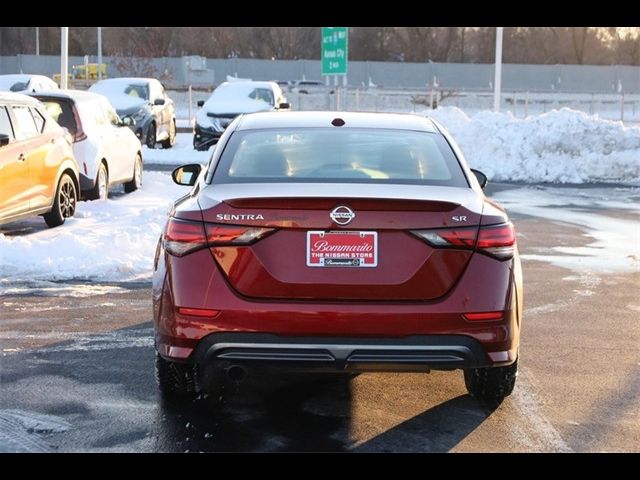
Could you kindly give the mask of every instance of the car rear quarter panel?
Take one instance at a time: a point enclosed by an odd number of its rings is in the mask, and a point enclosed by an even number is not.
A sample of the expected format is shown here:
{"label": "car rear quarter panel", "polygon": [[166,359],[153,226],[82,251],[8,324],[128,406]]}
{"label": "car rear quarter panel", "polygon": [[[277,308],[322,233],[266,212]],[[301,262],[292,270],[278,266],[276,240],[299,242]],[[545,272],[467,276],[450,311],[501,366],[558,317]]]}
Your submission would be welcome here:
{"label": "car rear quarter panel", "polygon": [[38,208],[52,204],[57,187],[58,181],[64,170],[68,169],[74,172],[74,179],[77,187],[78,168],[71,148],[64,136],[62,129],[52,129],[33,140],[32,153],[29,157],[29,165],[34,192],[30,209]]}

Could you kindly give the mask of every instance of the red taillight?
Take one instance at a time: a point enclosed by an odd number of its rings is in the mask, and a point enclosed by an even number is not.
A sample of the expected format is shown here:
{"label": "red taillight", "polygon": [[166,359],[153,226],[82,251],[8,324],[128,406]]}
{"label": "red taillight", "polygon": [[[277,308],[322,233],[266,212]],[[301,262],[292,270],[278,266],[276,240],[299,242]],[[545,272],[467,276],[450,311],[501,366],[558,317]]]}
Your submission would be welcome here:
{"label": "red taillight", "polygon": [[475,249],[480,252],[488,254],[502,260],[512,258],[515,250],[515,231],[512,223],[507,223],[493,226],[451,229],[417,230],[410,232],[424,240],[432,246],[438,248],[447,248]]}
{"label": "red taillight", "polygon": [[500,225],[487,227],[482,227],[479,231],[478,238],[476,244],[476,249],[487,253],[501,259],[507,259],[512,258],[515,250],[516,236],[514,226],[510,223]]}
{"label": "red taillight", "polygon": [[248,245],[262,238],[275,229],[268,228],[240,226],[213,224],[206,224],[207,238],[209,245]]}
{"label": "red taillight", "polygon": [[183,256],[193,251],[206,247],[207,244],[204,229],[204,224],[200,222],[181,220],[174,218],[170,218],[167,225],[164,237],[166,251],[175,256]]}
{"label": "red taillight", "polygon": [[207,309],[195,308],[181,307],[177,307],[176,311],[178,314],[185,315],[201,317],[213,318],[217,316],[220,312],[219,310]]}
{"label": "red taillight", "polygon": [[471,321],[497,321],[502,319],[504,315],[502,311],[495,311],[493,312],[466,313],[462,315],[466,320]]}
{"label": "red taillight", "polygon": [[412,231],[412,233],[418,236],[434,247],[449,247],[470,248],[474,247],[477,232],[477,228],[465,229],[448,229],[428,230]]}
{"label": "red taillight", "polygon": [[196,250],[210,246],[223,245],[248,245],[262,238],[275,229],[256,227],[210,224],[205,224],[201,222],[178,219],[171,217],[168,222],[164,236],[166,251],[175,256],[183,256]]}
{"label": "red taillight", "polygon": [[73,137],[73,142],[77,142],[85,140],[87,136],[83,129],[83,125],[79,114],[77,109],[74,104],[73,110],[76,126],[76,131]]}

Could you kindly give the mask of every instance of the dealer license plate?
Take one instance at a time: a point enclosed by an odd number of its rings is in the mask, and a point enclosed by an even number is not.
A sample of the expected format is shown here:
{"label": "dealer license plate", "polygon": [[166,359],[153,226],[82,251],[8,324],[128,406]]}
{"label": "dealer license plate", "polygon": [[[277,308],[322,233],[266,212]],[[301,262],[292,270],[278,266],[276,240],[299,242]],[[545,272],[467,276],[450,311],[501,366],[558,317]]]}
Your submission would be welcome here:
{"label": "dealer license plate", "polygon": [[310,267],[377,267],[378,260],[377,232],[349,231],[307,231],[306,265]]}

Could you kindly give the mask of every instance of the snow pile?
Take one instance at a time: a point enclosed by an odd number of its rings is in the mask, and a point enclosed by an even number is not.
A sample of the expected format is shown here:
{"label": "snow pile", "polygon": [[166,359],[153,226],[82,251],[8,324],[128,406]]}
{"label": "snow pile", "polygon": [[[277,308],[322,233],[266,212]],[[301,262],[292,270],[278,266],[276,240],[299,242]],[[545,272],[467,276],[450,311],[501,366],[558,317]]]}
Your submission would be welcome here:
{"label": "snow pile", "polygon": [[191,163],[195,163],[206,164],[209,160],[213,151],[214,147],[212,147],[207,151],[196,151],[193,147],[193,134],[189,133],[178,133],[176,137],[176,142],[172,148],[168,149],[157,148],[153,149],[143,146],[143,157],[145,164],[154,165],[163,165],[178,166]]}
{"label": "snow pile", "polygon": [[443,107],[436,110],[422,112],[440,122],[453,136],[459,144],[470,166],[486,173],[491,180],[500,181],[577,183],[600,182],[621,182],[640,183],[640,126],[625,127],[622,123],[602,119],[596,116],[565,108],[522,119],[516,118],[510,113],[499,113],[484,111],[469,116],[456,107]]}
{"label": "snow pile", "polygon": [[173,201],[189,191],[189,187],[182,187],[173,183],[168,173],[145,172],[143,179],[143,189],[126,195],[115,195],[107,201],[80,202],[75,217],[67,220],[63,226],[49,230],[38,216],[28,220],[42,230],[23,236],[12,236],[0,234],[0,291],[10,283],[18,281],[84,279],[130,281],[150,278],[156,245]]}
{"label": "snow pile", "polygon": [[0,410],[0,453],[47,453],[52,451],[46,440],[38,434],[61,433],[70,429],[71,425],[60,417],[14,409],[8,409],[4,410]]}

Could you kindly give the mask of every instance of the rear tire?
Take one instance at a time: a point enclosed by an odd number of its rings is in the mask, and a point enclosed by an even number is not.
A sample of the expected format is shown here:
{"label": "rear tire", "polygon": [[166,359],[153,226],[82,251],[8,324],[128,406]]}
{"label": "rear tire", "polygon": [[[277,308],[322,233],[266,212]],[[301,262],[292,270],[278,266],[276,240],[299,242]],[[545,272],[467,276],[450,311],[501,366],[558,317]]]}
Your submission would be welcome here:
{"label": "rear tire", "polygon": [[125,193],[130,193],[142,187],[142,177],[143,167],[142,160],[140,154],[136,154],[136,158],[134,162],[134,172],[132,180],[128,182],[124,183],[124,189]]}
{"label": "rear tire", "polygon": [[501,367],[496,367],[469,369],[464,371],[464,377],[466,388],[471,395],[481,400],[490,401],[501,401],[512,393],[515,385],[517,374],[518,364],[517,360],[512,365]]}
{"label": "rear tire", "polygon": [[166,396],[183,396],[195,394],[195,375],[193,365],[173,362],[163,359],[156,351],[155,366],[155,374],[157,383],[162,394]]}
{"label": "rear tire", "polygon": [[53,206],[51,211],[43,216],[47,226],[52,228],[63,224],[66,218],[72,217],[75,213],[78,197],[76,185],[71,177],[66,173],[61,176],[57,187]]}
{"label": "rear tire", "polygon": [[101,162],[99,168],[95,184],[92,190],[88,191],[85,197],[89,200],[106,200],[108,197],[108,193],[109,181],[108,172],[104,162]]}

